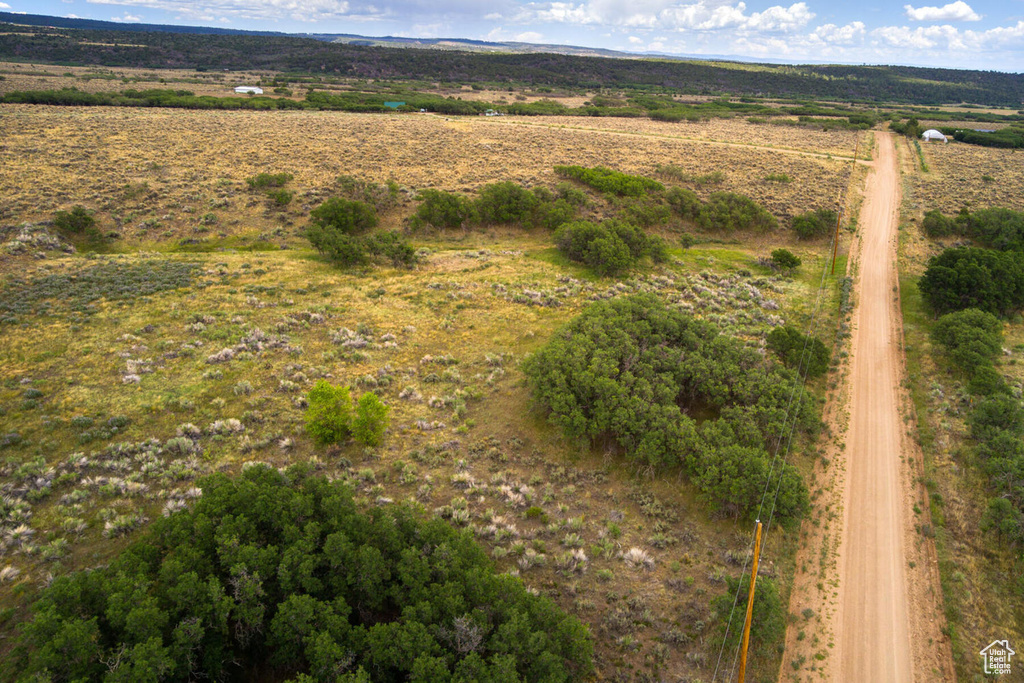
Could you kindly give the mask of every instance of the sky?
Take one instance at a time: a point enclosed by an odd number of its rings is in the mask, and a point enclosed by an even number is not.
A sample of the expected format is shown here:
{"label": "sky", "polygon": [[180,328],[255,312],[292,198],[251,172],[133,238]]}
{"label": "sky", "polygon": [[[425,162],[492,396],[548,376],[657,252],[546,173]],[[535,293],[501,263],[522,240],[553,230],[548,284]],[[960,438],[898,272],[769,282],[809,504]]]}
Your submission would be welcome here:
{"label": "sky", "polygon": [[906,4],[868,0],[862,2],[810,0],[781,5],[769,1],[689,0],[259,0],[0,0],[0,10],[117,21],[207,26],[300,33],[350,33],[362,35],[468,39],[575,45],[641,53],[719,56],[786,62],[822,62],[864,64],[894,64],[1024,72],[1024,0],[959,0],[946,4]]}

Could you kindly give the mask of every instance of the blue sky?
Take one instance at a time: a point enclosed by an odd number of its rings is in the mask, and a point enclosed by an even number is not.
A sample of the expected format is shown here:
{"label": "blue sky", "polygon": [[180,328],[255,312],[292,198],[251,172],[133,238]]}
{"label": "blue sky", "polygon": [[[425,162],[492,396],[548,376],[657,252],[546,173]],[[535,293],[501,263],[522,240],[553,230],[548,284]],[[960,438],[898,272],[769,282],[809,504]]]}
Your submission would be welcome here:
{"label": "blue sky", "polygon": [[914,65],[1024,72],[1024,0],[983,0],[911,4],[870,0],[863,2],[793,2],[705,0],[251,0],[0,0],[0,10],[118,21],[216,26],[296,32],[351,33],[374,36],[443,37],[581,45],[636,52],[747,57],[771,60]]}

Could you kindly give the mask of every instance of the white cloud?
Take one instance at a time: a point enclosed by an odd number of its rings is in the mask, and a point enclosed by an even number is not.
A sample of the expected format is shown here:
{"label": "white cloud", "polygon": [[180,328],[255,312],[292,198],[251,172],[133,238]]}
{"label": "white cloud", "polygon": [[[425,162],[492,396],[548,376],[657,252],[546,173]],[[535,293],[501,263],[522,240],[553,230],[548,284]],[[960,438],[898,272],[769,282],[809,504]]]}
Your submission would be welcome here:
{"label": "white cloud", "polygon": [[688,4],[671,4],[671,0],[592,0],[578,3],[566,2],[528,3],[515,20],[521,23],[537,22],[582,25],[616,25],[634,28],[655,28],[697,31],[718,31],[730,29],[745,31],[790,32],[801,29],[815,17],[805,2],[797,2],[788,7],[772,6],[761,12],[748,13],[746,2],[729,3],[718,0],[701,0]]}
{"label": "white cloud", "polygon": [[628,38],[628,42],[634,45],[638,45],[644,43],[643,39],[640,38],[636,36],[629,36]]}
{"label": "white cloud", "polygon": [[864,22],[856,21],[843,26],[837,26],[834,24],[825,24],[817,27],[811,35],[813,40],[819,40],[824,43],[831,45],[852,45],[862,39],[866,32],[866,27]]}
{"label": "white cloud", "polygon": [[11,6],[5,3],[1,2],[0,3],[0,9],[6,10],[10,10]]}
{"label": "white cloud", "polygon": [[111,17],[111,21],[122,23],[138,23],[142,21],[142,17],[138,15],[130,15],[127,11],[120,17]]}
{"label": "white cloud", "polygon": [[527,31],[514,36],[514,40],[520,42],[533,43],[537,43],[543,40],[544,36],[540,33],[531,31]]}
{"label": "white cloud", "polygon": [[928,22],[957,21],[979,21],[982,17],[975,12],[967,3],[962,0],[957,1],[940,7],[932,7],[928,6],[916,8],[908,4],[904,6],[905,13],[910,20]]}

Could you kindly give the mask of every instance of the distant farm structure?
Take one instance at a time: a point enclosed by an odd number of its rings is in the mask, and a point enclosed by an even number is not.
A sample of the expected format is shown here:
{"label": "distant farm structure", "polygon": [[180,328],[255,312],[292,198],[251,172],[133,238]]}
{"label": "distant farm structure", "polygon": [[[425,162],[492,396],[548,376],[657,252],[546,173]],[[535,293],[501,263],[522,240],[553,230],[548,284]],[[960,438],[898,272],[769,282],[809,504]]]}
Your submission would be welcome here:
{"label": "distant farm structure", "polygon": [[247,94],[262,95],[264,92],[262,88],[255,86],[239,86],[234,88],[234,92],[238,94]]}

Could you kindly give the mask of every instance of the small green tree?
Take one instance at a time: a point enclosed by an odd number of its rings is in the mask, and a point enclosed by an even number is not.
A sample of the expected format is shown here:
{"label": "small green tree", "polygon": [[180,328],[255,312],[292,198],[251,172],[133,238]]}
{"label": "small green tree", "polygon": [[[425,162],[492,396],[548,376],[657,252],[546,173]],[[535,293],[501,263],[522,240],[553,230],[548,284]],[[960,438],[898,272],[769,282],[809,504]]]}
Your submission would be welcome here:
{"label": "small green tree", "polygon": [[375,227],[378,221],[375,210],[367,202],[348,200],[337,197],[332,197],[311,211],[310,216],[312,223],[321,227],[348,235],[361,234]]}
{"label": "small green tree", "polygon": [[830,234],[838,219],[836,212],[829,209],[818,209],[795,216],[792,220],[791,226],[799,239],[804,240],[814,239]]}
{"label": "small green tree", "polygon": [[383,439],[384,434],[390,423],[390,408],[383,403],[375,393],[367,392],[361,396],[357,403],[356,414],[352,429],[355,439],[364,445],[371,447],[379,446]]}
{"label": "small green tree", "polygon": [[308,405],[305,415],[306,430],[317,444],[324,445],[338,443],[350,436],[352,423],[352,409],[350,391],[348,387],[335,386],[324,380],[319,380],[309,392],[307,396]]}
{"label": "small green tree", "polygon": [[54,226],[60,233],[70,237],[84,237],[91,240],[100,239],[102,235],[96,227],[96,220],[89,211],[80,205],[75,205],[70,212],[64,211],[57,211],[53,220]]}
{"label": "small green tree", "polygon": [[777,249],[772,252],[770,261],[773,267],[785,272],[793,271],[801,265],[801,259],[788,250],[784,249]]}

